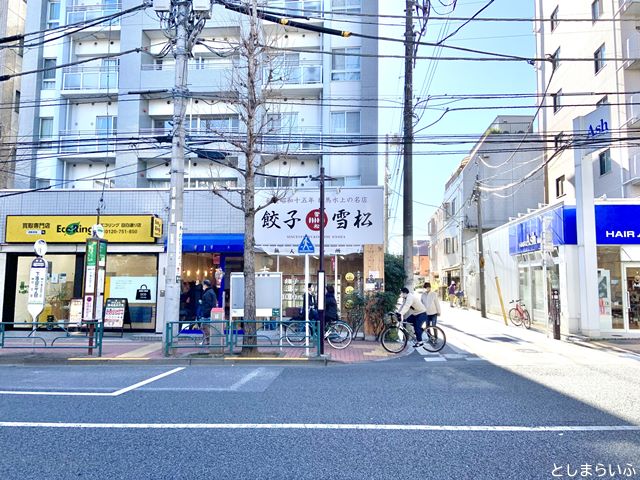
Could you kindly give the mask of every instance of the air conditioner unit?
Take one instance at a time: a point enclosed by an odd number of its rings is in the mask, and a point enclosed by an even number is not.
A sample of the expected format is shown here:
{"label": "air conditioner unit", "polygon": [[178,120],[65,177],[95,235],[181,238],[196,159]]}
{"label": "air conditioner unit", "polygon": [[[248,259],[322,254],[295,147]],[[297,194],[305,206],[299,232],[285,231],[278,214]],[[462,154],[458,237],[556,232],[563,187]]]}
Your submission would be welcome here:
{"label": "air conditioner unit", "polygon": [[163,11],[170,11],[171,9],[171,0],[153,0],[153,9],[158,12]]}

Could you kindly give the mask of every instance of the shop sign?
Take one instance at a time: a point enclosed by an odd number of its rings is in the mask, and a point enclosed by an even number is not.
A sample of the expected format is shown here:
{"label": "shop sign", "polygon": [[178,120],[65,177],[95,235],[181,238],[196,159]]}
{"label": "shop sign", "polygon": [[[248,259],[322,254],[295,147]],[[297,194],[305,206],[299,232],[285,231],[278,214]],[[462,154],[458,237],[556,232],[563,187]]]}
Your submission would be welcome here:
{"label": "shop sign", "polygon": [[127,298],[107,298],[104,309],[104,328],[122,328],[124,323],[127,304]]}
{"label": "shop sign", "polygon": [[255,216],[255,236],[256,246],[267,250],[282,247],[279,251],[295,254],[304,237],[308,236],[314,246],[319,244],[319,232],[320,222],[324,220],[324,244],[327,250],[352,247],[361,247],[367,244],[384,244],[384,222],[383,191],[382,187],[356,187],[352,188],[325,188],[325,214],[322,220],[319,209],[319,189],[297,189],[285,192],[283,198],[274,203],[270,203],[274,191],[265,189],[256,192],[256,208],[263,206]]}
{"label": "shop sign", "polygon": [[565,244],[564,237],[564,211],[561,206],[550,211],[545,212],[540,215],[531,217],[509,227],[509,250],[511,255],[527,253],[542,250],[543,242],[548,249],[553,245],[560,245]]}
{"label": "shop sign", "polygon": [[[87,237],[91,236],[96,217],[88,215],[53,215],[13,216],[6,216],[6,243],[31,243],[38,239],[42,239],[49,243],[84,243]],[[162,219],[152,215],[106,215],[100,217],[104,233],[104,238],[110,242],[121,243],[154,243],[162,234]]]}

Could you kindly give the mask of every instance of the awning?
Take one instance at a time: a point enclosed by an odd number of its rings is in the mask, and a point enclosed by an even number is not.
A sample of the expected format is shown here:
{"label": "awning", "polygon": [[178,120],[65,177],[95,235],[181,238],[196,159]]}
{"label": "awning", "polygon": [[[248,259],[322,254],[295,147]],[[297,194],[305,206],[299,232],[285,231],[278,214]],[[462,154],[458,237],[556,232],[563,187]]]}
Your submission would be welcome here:
{"label": "awning", "polygon": [[243,253],[244,249],[244,234],[211,234],[189,233],[183,234],[182,243],[182,249],[183,253],[198,252],[229,253]]}

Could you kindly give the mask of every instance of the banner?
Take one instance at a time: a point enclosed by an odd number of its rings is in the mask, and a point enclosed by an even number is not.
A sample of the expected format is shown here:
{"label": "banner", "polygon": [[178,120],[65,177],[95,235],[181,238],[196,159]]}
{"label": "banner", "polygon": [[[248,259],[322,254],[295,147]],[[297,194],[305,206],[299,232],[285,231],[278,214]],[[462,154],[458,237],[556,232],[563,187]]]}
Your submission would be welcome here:
{"label": "banner", "polygon": [[[324,242],[327,253],[361,249],[364,244],[384,244],[384,204],[382,187],[368,187],[336,188],[325,188]],[[277,248],[281,253],[297,254],[299,246],[306,234],[309,238],[317,251],[319,247],[319,233],[321,217],[319,207],[319,188],[313,189],[294,189],[284,192],[285,197],[257,212],[254,223],[256,246],[264,250],[274,252]],[[256,194],[256,207],[266,204],[274,195],[273,190],[258,190]]]}

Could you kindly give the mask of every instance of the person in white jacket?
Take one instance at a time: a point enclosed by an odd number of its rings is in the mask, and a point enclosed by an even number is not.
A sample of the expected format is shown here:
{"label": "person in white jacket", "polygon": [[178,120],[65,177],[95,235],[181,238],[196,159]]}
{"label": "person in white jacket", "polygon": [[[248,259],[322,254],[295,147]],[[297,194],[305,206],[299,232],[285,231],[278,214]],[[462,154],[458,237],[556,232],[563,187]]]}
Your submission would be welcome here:
{"label": "person in white jacket", "polygon": [[425,292],[421,296],[421,301],[424,306],[426,311],[427,321],[427,326],[436,326],[438,317],[441,313],[440,305],[437,293],[431,290],[431,286],[430,282],[425,282],[423,288],[424,286]]}
{"label": "person in white jacket", "polygon": [[403,319],[412,323],[416,336],[416,342],[414,345],[415,348],[422,346],[424,342],[422,340],[423,328],[422,326],[427,320],[425,308],[421,301],[420,295],[415,292],[410,292],[406,286],[401,289],[401,296],[403,300],[403,303],[399,311]]}

